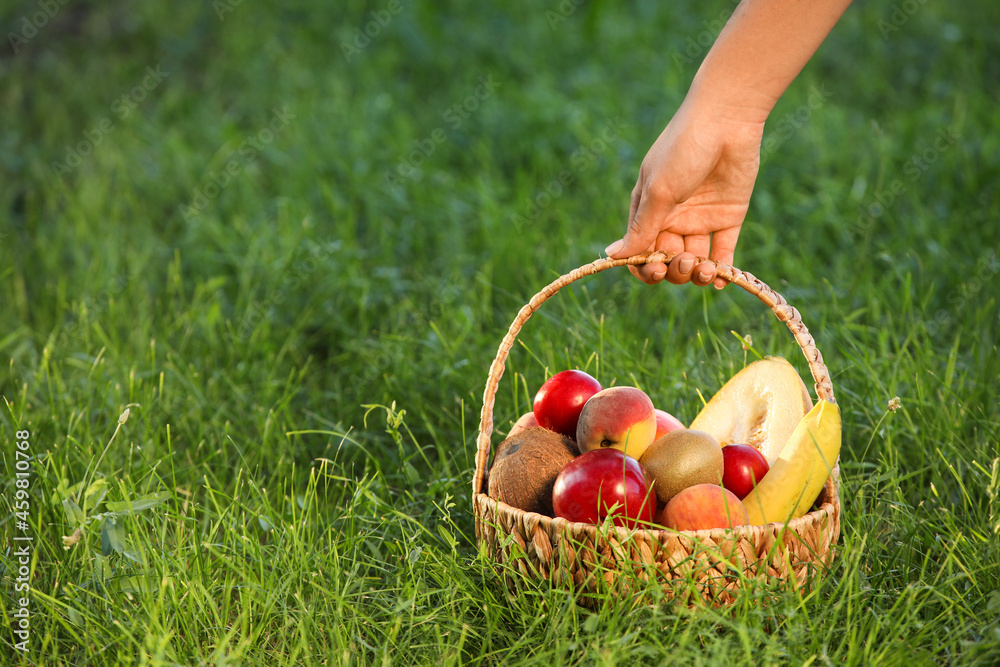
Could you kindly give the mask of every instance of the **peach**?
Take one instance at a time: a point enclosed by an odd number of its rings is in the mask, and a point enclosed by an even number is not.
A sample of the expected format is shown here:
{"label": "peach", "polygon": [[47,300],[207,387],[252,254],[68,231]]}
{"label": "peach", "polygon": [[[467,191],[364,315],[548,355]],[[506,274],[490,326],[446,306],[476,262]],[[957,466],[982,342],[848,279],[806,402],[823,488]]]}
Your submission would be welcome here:
{"label": "peach", "polygon": [[665,506],[660,517],[660,523],[666,527],[678,530],[699,530],[717,528],[729,528],[748,524],[749,520],[746,508],[735,494],[715,484],[697,484],[683,490],[673,497]]}
{"label": "peach", "polygon": [[656,431],[656,419],[655,410],[651,400],[642,390],[634,387],[623,386],[605,389],[597,393],[586,402],[581,413],[577,429],[577,443],[581,453],[600,448],[614,448],[637,460],[653,442]]}
{"label": "peach", "polygon": [[512,437],[521,431],[531,428],[539,427],[540,426],[533,412],[529,412],[520,416],[507,435],[508,438]]}

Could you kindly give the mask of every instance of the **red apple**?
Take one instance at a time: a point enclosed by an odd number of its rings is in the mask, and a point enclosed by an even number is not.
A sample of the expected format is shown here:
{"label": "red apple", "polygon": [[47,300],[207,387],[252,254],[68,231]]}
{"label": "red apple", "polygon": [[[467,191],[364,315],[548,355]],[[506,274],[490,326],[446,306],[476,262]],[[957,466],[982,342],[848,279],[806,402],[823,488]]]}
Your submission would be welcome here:
{"label": "red apple", "polygon": [[554,375],[545,382],[535,395],[533,405],[533,412],[539,425],[572,438],[576,437],[577,424],[584,405],[591,397],[602,389],[600,382],[585,372],[577,370],[565,370]]}
{"label": "red apple", "polygon": [[729,528],[741,525],[746,525],[749,521],[746,508],[735,494],[715,484],[697,484],[681,491],[667,503],[660,517],[660,523],[669,528],[677,530],[699,530],[717,528]]}
{"label": "red apple", "polygon": [[668,413],[660,409],[655,409],[656,423],[656,430],[654,438],[654,442],[658,440],[665,434],[674,430],[686,428],[681,421]]}
{"label": "red apple", "polygon": [[598,524],[611,515],[616,525],[634,528],[640,522],[651,522],[656,508],[656,496],[649,491],[643,470],[637,460],[625,455],[621,450],[607,448],[592,450],[578,456],[565,466],[556,479],[553,490],[553,506],[555,515],[569,520]]}
{"label": "red apple", "polygon": [[768,462],[761,452],[749,445],[743,444],[731,444],[722,448],[724,470],[722,480],[722,486],[732,492],[741,500],[747,496],[750,492],[769,470]]}
{"label": "red apple", "polygon": [[602,390],[589,399],[581,412],[576,433],[576,441],[581,452],[602,448],[615,448],[638,460],[653,442],[656,429],[655,411],[652,402],[644,392],[636,387],[619,386]]}

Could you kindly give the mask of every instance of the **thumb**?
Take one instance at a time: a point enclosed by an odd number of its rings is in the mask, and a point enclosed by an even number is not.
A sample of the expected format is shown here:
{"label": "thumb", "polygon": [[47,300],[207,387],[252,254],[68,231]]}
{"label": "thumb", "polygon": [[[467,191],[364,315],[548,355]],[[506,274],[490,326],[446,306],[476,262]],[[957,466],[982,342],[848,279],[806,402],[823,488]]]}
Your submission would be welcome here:
{"label": "thumb", "polygon": [[655,242],[661,230],[661,224],[670,208],[672,203],[649,192],[643,198],[641,190],[633,193],[629,224],[626,233],[623,238],[608,246],[604,251],[608,256],[614,258],[628,257],[651,249]]}

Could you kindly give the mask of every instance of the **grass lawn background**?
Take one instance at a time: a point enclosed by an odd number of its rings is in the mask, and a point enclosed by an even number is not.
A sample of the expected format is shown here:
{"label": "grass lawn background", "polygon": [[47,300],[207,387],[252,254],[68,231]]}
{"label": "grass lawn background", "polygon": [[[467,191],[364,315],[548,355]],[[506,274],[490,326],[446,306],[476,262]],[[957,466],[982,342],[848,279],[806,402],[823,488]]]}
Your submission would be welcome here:
{"label": "grass lawn background", "polygon": [[[497,344],[520,305],[552,278],[594,259],[622,230],[641,157],[669,119],[732,3],[328,3],[219,0],[214,3],[113,2],[6,3],[0,10],[0,280],[0,448],[3,459],[0,576],[4,627],[15,623],[15,431],[29,429],[32,464],[30,526],[33,542],[30,652],[14,652],[15,636],[0,632],[0,662],[23,664],[683,664],[994,665],[1000,662],[1000,354],[1000,131],[1000,40],[994,3],[857,2],[775,109],[765,132],[762,168],[735,260],[796,304],[830,367],[844,418],[843,525],[838,559],[812,594],[757,590],[729,610],[615,603],[584,611],[564,592],[540,586],[512,598],[475,545],[469,488],[482,389]],[[748,359],[732,331],[751,336],[758,352],[785,356],[809,377],[791,336],[755,299],[739,291],[641,285],[621,269],[591,278],[547,303],[519,337],[498,397],[497,420],[504,431],[549,373],[579,365],[607,384],[635,384],[684,421]],[[140,498],[151,506],[131,514],[115,504]],[[886,414],[894,395],[903,409]]]}

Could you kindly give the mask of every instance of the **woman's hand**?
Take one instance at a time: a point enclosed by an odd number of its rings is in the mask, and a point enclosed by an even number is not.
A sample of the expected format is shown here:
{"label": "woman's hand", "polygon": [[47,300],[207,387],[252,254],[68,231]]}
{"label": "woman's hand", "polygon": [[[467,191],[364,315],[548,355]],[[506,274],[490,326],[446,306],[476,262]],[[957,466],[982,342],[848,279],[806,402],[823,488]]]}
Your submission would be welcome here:
{"label": "woman's hand", "polygon": [[616,259],[651,250],[682,252],[667,265],[659,263],[630,268],[633,274],[651,285],[665,279],[678,284],[691,281],[702,286],[714,282],[719,289],[726,283],[716,277],[713,263],[696,261],[696,256],[731,264],[759,167],[759,156],[763,125],[773,106],[828,34],[851,0],[742,0],[703,61],[684,102],[644,158],[632,196],[627,231],[623,239],[608,246],[605,252]]}
{"label": "woman's hand", "polygon": [[758,172],[763,123],[738,120],[740,111],[700,105],[689,99],[680,108],[644,158],[636,185],[632,192],[626,236],[605,249],[609,257],[627,257],[642,252],[656,250],[681,254],[667,265],[654,263],[628,269],[645,283],[654,284],[666,279],[675,284],[690,282],[703,286],[714,282],[720,290],[726,283],[717,277],[712,262],[698,262],[698,257],[732,264],[736,245]]}

